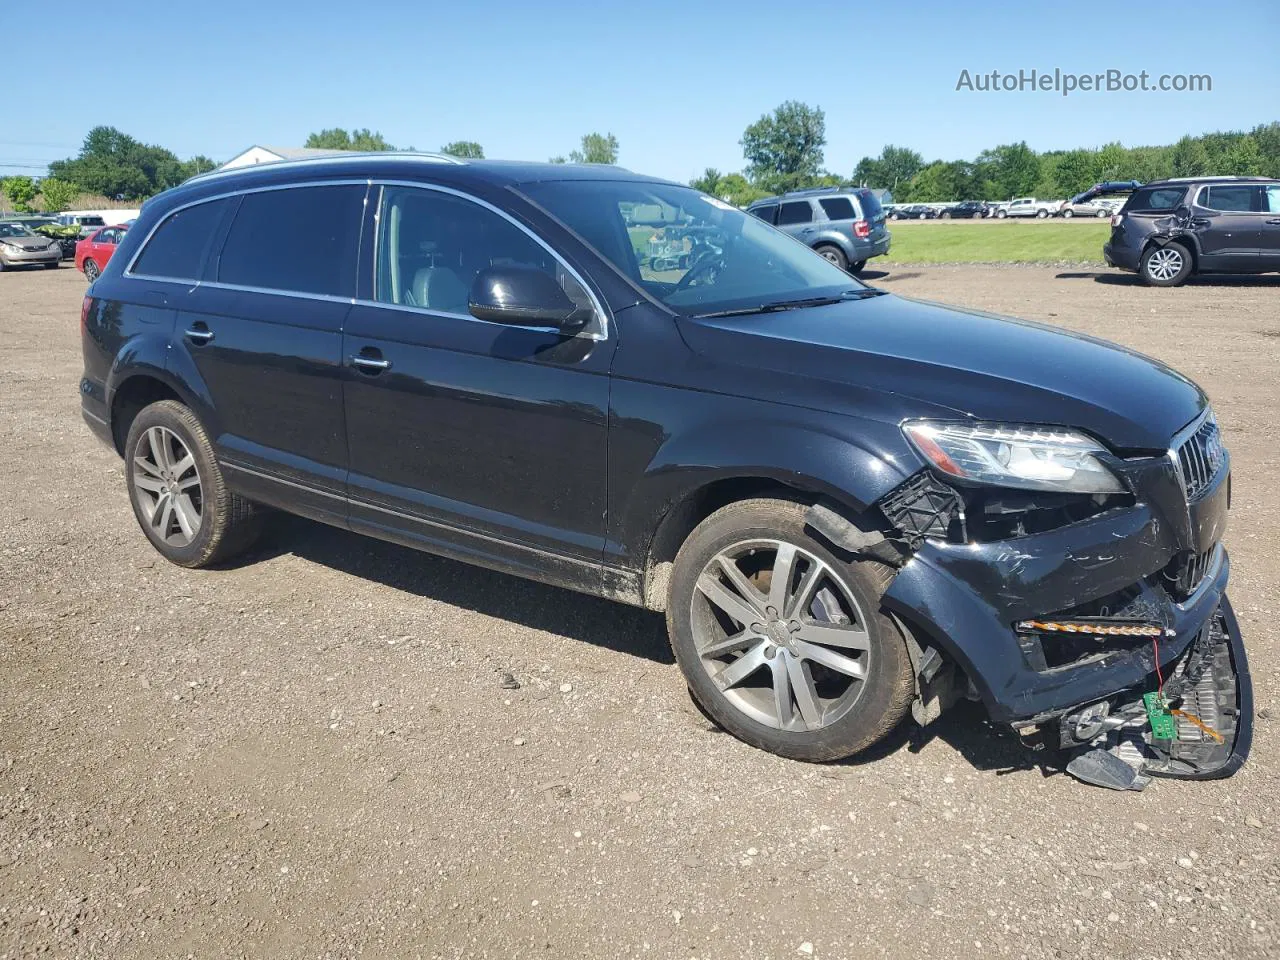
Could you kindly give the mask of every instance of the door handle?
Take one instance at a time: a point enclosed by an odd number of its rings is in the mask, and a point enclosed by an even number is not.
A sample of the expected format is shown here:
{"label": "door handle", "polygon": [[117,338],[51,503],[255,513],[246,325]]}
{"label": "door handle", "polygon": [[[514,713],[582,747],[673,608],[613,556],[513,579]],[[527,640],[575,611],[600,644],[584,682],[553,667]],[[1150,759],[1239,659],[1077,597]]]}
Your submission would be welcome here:
{"label": "door handle", "polygon": [[391,366],[390,362],[384,359],[380,359],[359,355],[351,356],[351,364],[358,369],[364,372],[376,375],[387,369]]}
{"label": "door handle", "polygon": [[1274,218],[1264,221],[1268,225],[1280,225],[1280,218]]}
{"label": "door handle", "polygon": [[214,333],[207,328],[203,323],[196,323],[190,328],[184,331],[184,336],[197,345],[206,345],[214,339]]}

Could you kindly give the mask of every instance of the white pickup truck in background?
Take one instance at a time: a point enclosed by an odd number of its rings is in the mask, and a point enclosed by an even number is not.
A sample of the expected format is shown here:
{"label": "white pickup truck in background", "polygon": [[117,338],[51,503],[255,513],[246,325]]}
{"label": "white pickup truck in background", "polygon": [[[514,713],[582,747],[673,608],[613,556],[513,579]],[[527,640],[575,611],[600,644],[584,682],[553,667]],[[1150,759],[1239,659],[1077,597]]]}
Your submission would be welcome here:
{"label": "white pickup truck in background", "polygon": [[1060,201],[1037,200],[1036,198],[1017,198],[1012,200],[1006,205],[997,209],[995,216],[999,218],[1012,217],[1029,217],[1046,218],[1056,214]]}

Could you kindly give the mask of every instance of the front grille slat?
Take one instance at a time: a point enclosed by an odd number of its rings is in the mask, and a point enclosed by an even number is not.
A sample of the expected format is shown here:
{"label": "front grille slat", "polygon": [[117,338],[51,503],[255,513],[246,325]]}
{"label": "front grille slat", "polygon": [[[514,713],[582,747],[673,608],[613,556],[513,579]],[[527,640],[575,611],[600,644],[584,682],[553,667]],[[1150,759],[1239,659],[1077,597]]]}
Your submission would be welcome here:
{"label": "front grille slat", "polygon": [[1177,462],[1186,490],[1188,502],[1197,500],[1216,479],[1226,460],[1216,422],[1210,417],[1188,438],[1183,442],[1176,452]]}

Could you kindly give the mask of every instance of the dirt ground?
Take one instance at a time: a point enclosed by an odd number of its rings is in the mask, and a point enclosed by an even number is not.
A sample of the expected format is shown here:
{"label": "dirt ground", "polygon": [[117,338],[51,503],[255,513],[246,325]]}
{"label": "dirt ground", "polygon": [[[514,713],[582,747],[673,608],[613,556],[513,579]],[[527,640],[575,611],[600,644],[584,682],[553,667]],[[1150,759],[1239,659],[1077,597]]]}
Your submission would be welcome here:
{"label": "dirt ground", "polygon": [[84,280],[70,269],[0,275],[0,957],[591,957],[720,958],[984,956],[1011,957],[1251,957],[1280,954],[1279,588],[1280,487],[1275,418],[1280,407],[1280,276],[1152,290],[1110,270],[957,266],[869,272],[868,279],[898,293],[1029,317],[1112,338],[1172,363],[1210,391],[1234,457],[1233,598],[1248,640],[1260,712],[1252,760],[1231,781],[1157,783],[1139,795],[1081,786],[987,726],[977,708],[960,707],[913,741],[905,733],[860,762],[818,767],[776,759],[716,732],[689,702],[658,616],[436,559],[299,520],[281,518],[256,554],[234,569],[191,573],[163,562],[135,527],[117,460],[80,422],[78,313]]}

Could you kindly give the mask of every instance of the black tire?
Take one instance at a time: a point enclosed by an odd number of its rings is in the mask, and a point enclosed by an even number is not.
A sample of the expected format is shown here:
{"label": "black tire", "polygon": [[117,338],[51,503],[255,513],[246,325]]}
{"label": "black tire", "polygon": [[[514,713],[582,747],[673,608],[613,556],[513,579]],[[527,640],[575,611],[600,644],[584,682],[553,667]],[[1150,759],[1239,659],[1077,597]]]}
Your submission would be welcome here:
{"label": "black tire", "polygon": [[[247,549],[256,540],[261,528],[261,512],[255,504],[233,493],[228,489],[204,428],[189,408],[175,400],[163,400],[151,404],[138,413],[131,426],[125,442],[125,471],[130,501],[139,525],[154,547],[169,561],[182,567],[199,568],[224,562]],[[202,503],[200,527],[188,545],[175,546],[160,539],[142,514],[135,486],[134,462],[146,440],[146,431],[153,427],[162,427],[175,434],[192,454],[199,479]]]}
{"label": "black tire", "polygon": [[849,272],[853,274],[858,274],[865,268],[867,261],[865,260],[858,260],[849,265]]}
{"label": "black tire", "polygon": [[[1162,246],[1150,245],[1143,253],[1140,259],[1139,272],[1145,282],[1151,286],[1168,287],[1180,285],[1190,277],[1193,271],[1193,261],[1189,250],[1183,244],[1171,242]],[[1173,258],[1177,258],[1180,265],[1171,273],[1168,269]]]}
{"label": "black tire", "polygon": [[841,269],[847,271],[849,266],[847,258],[840,248],[830,244],[819,244],[813,248],[817,253]]}
{"label": "black tire", "polygon": [[[803,505],[778,499],[753,499],[730,504],[705,519],[687,538],[675,560],[667,606],[667,624],[674,653],[694,697],[711,719],[743,742],[788,758],[812,762],[828,762],[861,752],[887,736],[905,718],[914,695],[912,667],[905,642],[892,620],[881,610],[881,597],[891,578],[891,569],[873,561],[848,563],[806,532]],[[804,731],[787,731],[758,722],[733,706],[702,666],[693,635],[693,601],[696,582],[707,564],[723,549],[735,543],[760,537],[787,541],[823,560],[856,599],[861,610],[867,611],[863,625],[870,637],[871,662],[860,693],[845,713],[825,727]]]}
{"label": "black tire", "polygon": [[952,214],[948,211],[941,213],[941,218],[947,220],[952,219]]}
{"label": "black tire", "polygon": [[996,212],[995,216],[1000,219],[1004,219],[1008,217],[1007,211],[1001,209]]}
{"label": "black tire", "polygon": [[1039,209],[1035,215],[1037,219],[1044,219],[1049,216],[1049,212],[1044,209]]}
{"label": "black tire", "polygon": [[1070,219],[1074,217],[1074,212],[1071,208],[1067,208],[1062,211],[1062,217],[1066,219]]}
{"label": "black tire", "polygon": [[94,260],[90,258],[86,258],[83,263],[82,268],[87,281],[93,283],[101,273],[100,269]]}

